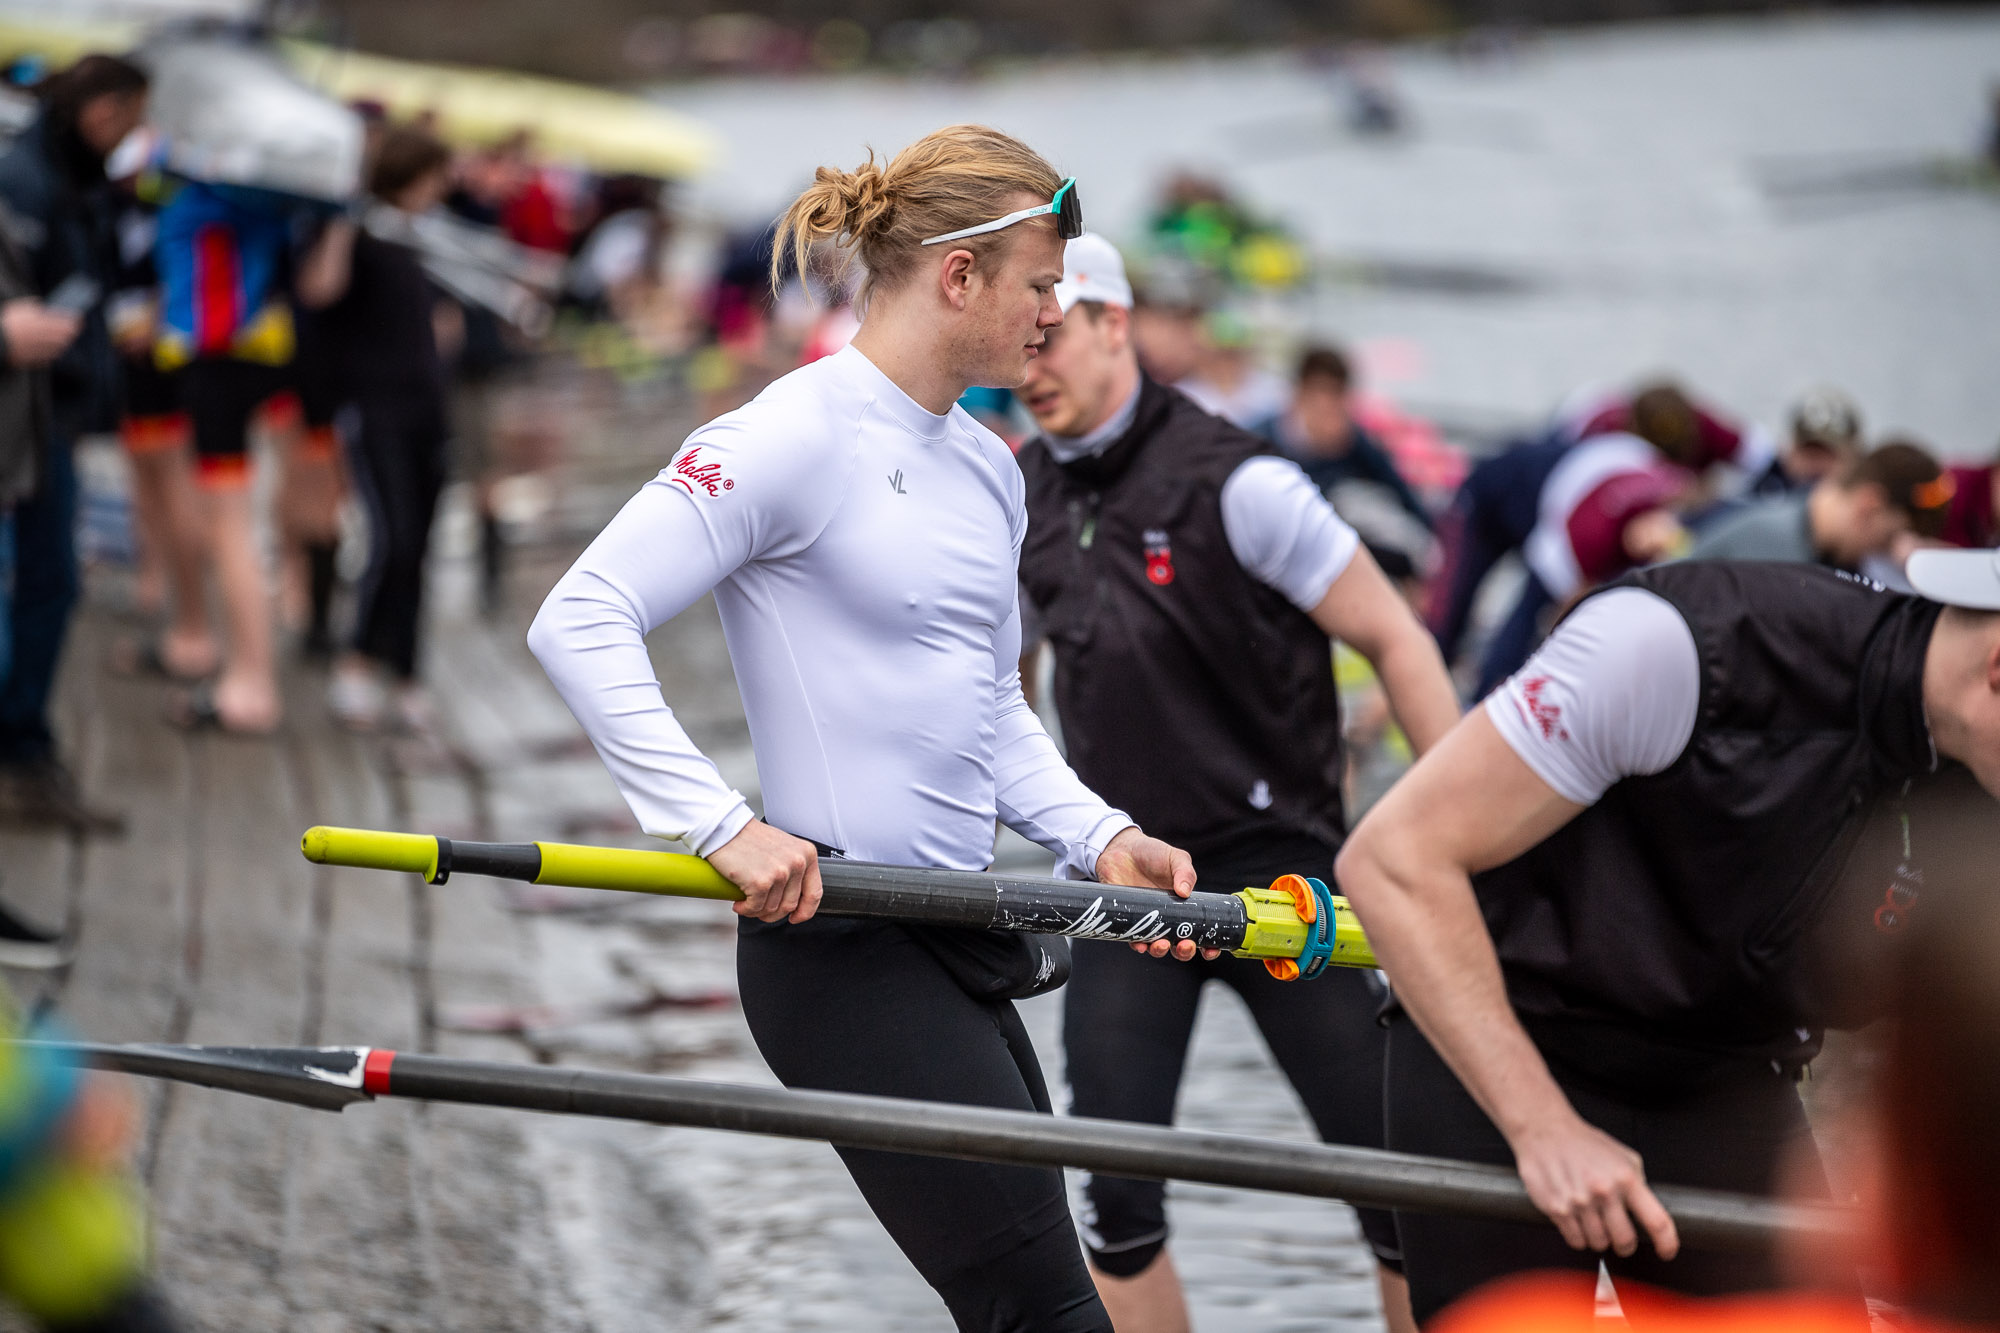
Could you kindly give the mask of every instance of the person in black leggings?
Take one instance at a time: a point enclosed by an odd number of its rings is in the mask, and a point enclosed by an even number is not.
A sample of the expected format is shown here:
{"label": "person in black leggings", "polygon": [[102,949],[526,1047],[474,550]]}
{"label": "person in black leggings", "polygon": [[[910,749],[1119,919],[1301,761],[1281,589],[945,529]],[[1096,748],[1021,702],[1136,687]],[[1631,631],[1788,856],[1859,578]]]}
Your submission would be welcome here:
{"label": "person in black leggings", "polygon": [[[1052,1103],[1032,1044],[1012,1001],[974,999],[909,927],[891,923],[817,917],[797,924],[740,920],[737,965],[744,1012],[762,1055],[785,1085],[1048,1113]],[[877,1218],[953,1312],[960,1328],[1005,1333],[1098,1333],[1109,1328],[1088,1273],[1077,1260],[1078,1243],[1058,1170],[917,1157],[871,1150],[839,1149],[840,1156]]]}
{"label": "person in black leggings", "polygon": [[[738,973],[745,1016],[770,1069],[788,1085],[1047,1113],[1051,1103],[1011,998],[1040,992],[1056,979],[1053,956],[1019,934],[819,920],[821,855],[973,872],[991,865],[997,820],[1043,846],[1072,876],[1192,893],[1196,876],[1187,854],[1150,835],[1076,777],[1024,699],[1019,682],[1018,555],[1028,516],[1007,446],[956,404],[970,384],[1017,384],[1060,314],[1051,290],[1062,274],[1063,242],[1080,231],[1074,186],[1023,143],[983,126],[951,126],[852,172],[824,166],[781,221],[774,250],[796,262],[816,244],[853,245],[868,274],[862,327],[849,347],[779,378],[754,401],[695,430],[558,581],[529,630],[527,643],[585,730],[645,831],[685,842],[742,891]],[[1112,1322],[1092,1287],[1058,1171],[850,1150],[841,1157],[885,1228],[966,1333],[1110,1333]],[[764,819],[696,746],[668,706],[644,643],[651,629],[714,597],[756,754]]]}
{"label": "person in black leggings", "polygon": [[[385,671],[397,687],[397,705],[403,722],[421,726],[425,712],[417,682],[423,570],[431,525],[446,476],[447,384],[434,323],[439,300],[412,250],[360,231],[352,219],[331,221],[299,275],[300,300],[317,311],[310,322],[314,349],[337,369],[340,394],[354,413],[348,447],[354,485],[369,518],[370,562],[360,582],[353,651],[336,663],[328,699],[338,721],[360,730],[380,725],[387,703],[378,677]],[[449,186],[449,152],[441,142],[417,129],[397,128],[386,133],[376,155],[369,188],[377,199],[413,215],[437,206]]]}
{"label": "person in black leggings", "polygon": [[[1030,519],[1021,561],[1023,601],[1036,608],[1055,659],[1055,695],[1071,764],[1090,787],[1191,852],[1200,889],[1233,893],[1293,873],[1327,883],[1344,828],[1342,723],[1328,640],[1340,638],[1377,669],[1392,710],[1419,754],[1456,721],[1459,706],[1433,641],[1359,539],[1294,462],[1142,374],[1130,339],[1131,290],[1117,249],[1089,233],[1069,245],[1057,298],[1069,314],[1032,365],[1021,396],[1043,433],[1019,451]],[[1214,979],[1233,987],[1251,1007],[1269,1047],[1326,1140],[1379,1148],[1382,1134],[1380,996],[1365,976],[1349,972],[1281,982],[1260,963],[1223,960],[1168,966],[1114,946],[1077,945],[1064,1019],[1074,1113],[1170,1124],[1203,984]],[[1184,1333],[1191,1319],[1171,1253],[1161,1185],[1096,1177],[1089,1182],[1085,1235],[1102,1298],[1122,1333]],[[1407,1333],[1393,1220],[1378,1212],[1363,1218],[1390,1329]]]}
{"label": "person in black leggings", "polygon": [[[1159,1124],[1171,1124],[1202,989],[1211,980],[1228,986],[1243,1000],[1278,1065],[1299,1096],[1323,1140],[1381,1144],[1383,1043],[1375,1015],[1386,995],[1376,972],[1337,968],[1308,983],[1278,981],[1258,960],[1222,958],[1171,966],[1115,943],[1076,941],[1063,1036],[1073,1115]],[[1092,1175],[1087,1178],[1083,1234],[1095,1267],[1116,1278],[1132,1278],[1147,1270],[1162,1253],[1169,1235],[1164,1182]],[[1267,886],[1285,873],[1325,877],[1336,849],[1310,845],[1289,856],[1281,843],[1269,857],[1235,867],[1200,865],[1201,890]],[[1380,1263],[1393,1269],[1401,1262],[1394,1218],[1386,1210],[1359,1209],[1362,1235]]]}

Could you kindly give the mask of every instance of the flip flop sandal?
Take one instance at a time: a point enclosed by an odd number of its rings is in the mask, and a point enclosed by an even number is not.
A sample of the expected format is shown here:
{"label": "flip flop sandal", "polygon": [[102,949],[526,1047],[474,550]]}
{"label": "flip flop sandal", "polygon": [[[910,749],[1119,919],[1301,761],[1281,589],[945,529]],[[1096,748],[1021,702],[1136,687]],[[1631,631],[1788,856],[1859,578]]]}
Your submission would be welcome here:
{"label": "flip flop sandal", "polygon": [[171,700],[164,714],[168,723],[188,732],[213,731],[230,736],[254,739],[267,738],[276,733],[277,727],[261,729],[237,727],[227,722],[217,706],[212,685],[205,682],[194,685]]}
{"label": "flip flop sandal", "polygon": [[210,673],[186,675],[174,670],[165,658],[162,640],[151,636],[114,642],[108,655],[108,666],[114,674],[129,678],[152,678],[184,683],[193,683],[205,679]]}

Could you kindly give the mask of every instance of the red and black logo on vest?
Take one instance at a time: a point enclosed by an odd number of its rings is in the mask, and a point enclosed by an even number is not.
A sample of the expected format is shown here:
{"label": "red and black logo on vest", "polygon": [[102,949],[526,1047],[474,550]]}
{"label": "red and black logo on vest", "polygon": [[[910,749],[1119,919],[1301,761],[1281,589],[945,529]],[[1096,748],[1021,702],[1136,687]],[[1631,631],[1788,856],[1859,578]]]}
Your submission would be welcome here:
{"label": "red and black logo on vest", "polygon": [[1151,583],[1163,587],[1172,584],[1175,578],[1171,547],[1168,535],[1164,530],[1150,529],[1144,531],[1143,537],[1146,574]]}

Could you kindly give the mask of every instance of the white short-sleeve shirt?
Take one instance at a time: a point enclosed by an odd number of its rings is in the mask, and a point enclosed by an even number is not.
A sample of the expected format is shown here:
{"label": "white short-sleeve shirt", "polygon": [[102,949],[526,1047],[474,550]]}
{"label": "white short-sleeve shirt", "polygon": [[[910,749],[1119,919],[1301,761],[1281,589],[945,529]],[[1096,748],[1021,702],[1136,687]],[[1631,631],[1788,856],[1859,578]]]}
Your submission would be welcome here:
{"label": "white short-sleeve shirt", "polygon": [[1617,588],[1587,599],[1559,625],[1527,663],[1484,701],[1486,713],[1510,748],[1559,795],[1581,805],[1593,804],[1621,778],[1659,773],[1679,759],[1692,734],[1699,702],[1699,662],[1692,631],[1677,610],[1656,594],[1637,588]]}

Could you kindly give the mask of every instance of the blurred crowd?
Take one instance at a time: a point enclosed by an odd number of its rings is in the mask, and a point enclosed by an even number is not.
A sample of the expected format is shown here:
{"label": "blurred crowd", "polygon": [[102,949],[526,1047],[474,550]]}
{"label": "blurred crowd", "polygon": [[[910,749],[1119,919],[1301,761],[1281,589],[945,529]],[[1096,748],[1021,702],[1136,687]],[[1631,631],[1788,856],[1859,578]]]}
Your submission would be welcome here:
{"label": "blurred crowd", "polygon": [[[76,444],[115,433],[129,464],[140,633],[115,646],[112,668],[168,682],[171,724],[267,737],[284,723],[280,663],[293,652],[325,670],[325,706],[343,727],[424,731],[435,725],[423,675],[423,571],[446,482],[467,482],[478,521],[483,596],[498,604],[507,538],[497,498],[505,478],[544,463],[553,447],[533,413],[506,412],[507,395],[557,350],[630,381],[669,380],[701,419],[729,410],[784,372],[841,349],[860,326],[848,277],[812,261],[771,290],[772,227],[730,234],[690,273],[665,182],[540,162],[529,128],[497,144],[449,145],[424,121],[398,122],[365,105],[362,188],[346,199],[316,199],[169,170],[147,125],[148,74],[127,60],[94,54],[37,82],[35,117],[0,156],[0,824],[112,834],[122,820],[78,789],[49,716],[78,585]],[[1169,182],[1143,236],[1132,238],[1133,335],[1144,370],[1297,461],[1432,629],[1468,700],[1479,698],[1518,667],[1557,618],[1592,588],[1658,560],[1725,558],[1815,562],[1894,586],[1909,553],[1923,545],[2000,546],[2000,464],[1944,466],[1924,441],[1872,434],[1865,407],[1832,386],[1805,391],[1780,427],[1768,430],[1654,367],[1636,367],[1630,384],[1581,389],[1546,421],[1507,439],[1455,439],[1370,388],[1366,351],[1272,333],[1261,301],[1306,281],[1311,265],[1299,243],[1213,182],[1187,175]],[[1355,785],[1372,791],[1406,754],[1363,662],[1342,656]],[[162,1316],[133,1279],[102,1280],[117,1309],[78,1312],[23,1283],[0,1226],[0,1285],[55,1326],[153,1327]],[[1035,428],[1026,407],[1006,391],[973,391],[965,405],[1017,446]],[[56,955],[55,936],[0,909],[0,962]],[[106,1188],[93,1243],[123,1275],[122,1187]],[[62,1084],[48,1116],[115,1121]],[[104,1134],[76,1130],[78,1160],[98,1171]],[[19,1142],[48,1140],[50,1120],[15,1125]],[[844,61],[844,30],[814,39]],[[0,1170],[0,1194],[28,1187]]]}

